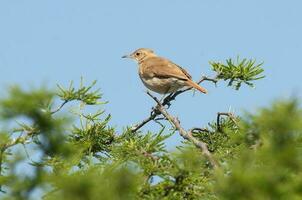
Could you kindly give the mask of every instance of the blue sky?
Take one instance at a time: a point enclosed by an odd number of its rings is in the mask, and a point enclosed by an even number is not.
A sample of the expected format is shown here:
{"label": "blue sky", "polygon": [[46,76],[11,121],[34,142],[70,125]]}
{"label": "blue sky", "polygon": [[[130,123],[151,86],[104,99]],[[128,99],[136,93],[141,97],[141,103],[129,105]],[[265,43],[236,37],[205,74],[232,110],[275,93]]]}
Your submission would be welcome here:
{"label": "blue sky", "polygon": [[[225,83],[220,83],[216,89],[210,82],[202,85],[209,90],[209,95],[187,93],[176,100],[170,109],[173,114],[178,116],[185,128],[203,126],[213,119],[218,111],[227,111],[230,106],[239,114],[243,110],[253,111],[258,107],[267,105],[277,97],[301,96],[302,22],[302,1],[298,0],[255,0],[251,1],[233,0],[195,0],[187,1],[181,0],[167,1],[157,0],[147,1],[137,0],[121,1],[113,0],[109,1],[95,0],[86,1],[74,0],[1,0],[0,5],[0,76],[1,94],[10,84],[19,84],[25,87],[45,83],[53,89],[57,83],[67,85],[70,80],[79,81],[82,75],[87,82],[98,80],[97,87],[100,87],[105,99],[110,102],[105,107],[107,112],[113,114],[111,124],[121,130],[125,126],[138,122],[149,115],[151,106],[155,103],[144,92],[145,90],[137,74],[137,66],[133,61],[121,59],[121,56],[141,47],[152,48],[160,55],[168,58],[187,69],[196,81],[203,74],[212,75],[208,61],[223,61],[230,57],[234,58],[238,55],[263,61],[266,78],[256,82],[256,89],[245,87],[238,91],[226,87]],[[173,141],[177,143],[180,138],[175,137]],[[152,129],[158,129],[154,123]]]}

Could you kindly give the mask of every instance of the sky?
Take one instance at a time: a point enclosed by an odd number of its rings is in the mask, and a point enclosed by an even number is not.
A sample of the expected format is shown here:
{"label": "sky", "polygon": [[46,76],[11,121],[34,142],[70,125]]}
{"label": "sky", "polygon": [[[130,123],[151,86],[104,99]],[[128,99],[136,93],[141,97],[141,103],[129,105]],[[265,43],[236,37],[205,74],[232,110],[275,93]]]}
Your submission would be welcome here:
{"label": "sky", "polygon": [[[224,61],[228,58],[244,57],[255,59],[264,64],[266,78],[256,82],[256,89],[244,86],[238,91],[228,87],[222,81],[216,88],[210,82],[202,85],[209,91],[209,95],[187,93],[181,96],[174,102],[169,111],[179,118],[184,128],[203,127],[210,121],[214,120],[217,112],[228,111],[230,107],[237,115],[246,110],[253,112],[259,107],[269,105],[274,99],[292,96],[301,96],[302,16],[302,0],[296,0],[254,0],[250,1],[234,0],[187,0],[154,0],[150,1],[134,0],[123,1],[87,0],[0,0],[0,93],[4,94],[9,85],[18,84],[25,88],[45,84],[54,89],[57,83],[66,86],[72,80],[79,84],[81,76],[89,83],[97,79],[97,88],[101,88],[104,100],[110,102],[103,108],[113,116],[110,124],[120,130],[129,125],[139,122],[149,115],[150,109],[155,103],[145,93],[145,89],[138,76],[138,69],[135,62],[120,57],[141,47],[152,48],[158,55],[168,58],[188,70],[196,81],[203,75],[214,76],[208,61]],[[182,139],[175,135],[169,142],[171,147]],[[160,128],[154,123],[144,129],[158,130]]]}

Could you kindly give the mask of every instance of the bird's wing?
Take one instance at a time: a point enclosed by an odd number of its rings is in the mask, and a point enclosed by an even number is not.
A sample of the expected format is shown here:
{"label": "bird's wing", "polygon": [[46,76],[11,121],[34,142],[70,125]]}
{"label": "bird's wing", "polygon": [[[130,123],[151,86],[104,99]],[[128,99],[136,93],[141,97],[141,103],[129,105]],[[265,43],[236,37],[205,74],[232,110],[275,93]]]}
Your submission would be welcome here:
{"label": "bird's wing", "polygon": [[188,72],[179,66],[168,60],[164,58],[158,57],[153,57],[144,61],[144,63],[141,63],[145,66],[143,67],[144,73],[145,75],[153,77],[164,78],[170,78],[172,77],[177,78],[182,80],[186,80],[191,79],[191,77]]}
{"label": "bird's wing", "polygon": [[192,78],[190,74],[184,69],[178,65],[173,63],[175,65],[182,70],[182,71],[187,77],[187,78],[191,80]]}

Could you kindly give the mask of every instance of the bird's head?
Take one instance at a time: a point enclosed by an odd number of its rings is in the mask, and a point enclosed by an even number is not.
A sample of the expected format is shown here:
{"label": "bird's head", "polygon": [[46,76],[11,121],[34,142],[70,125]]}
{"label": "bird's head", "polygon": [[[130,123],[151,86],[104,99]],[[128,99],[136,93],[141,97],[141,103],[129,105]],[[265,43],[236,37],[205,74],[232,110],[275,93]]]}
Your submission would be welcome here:
{"label": "bird's head", "polygon": [[137,62],[141,62],[143,60],[147,58],[156,56],[156,55],[153,50],[146,48],[142,48],[138,49],[129,55],[126,55],[121,58],[130,58],[136,60]]}

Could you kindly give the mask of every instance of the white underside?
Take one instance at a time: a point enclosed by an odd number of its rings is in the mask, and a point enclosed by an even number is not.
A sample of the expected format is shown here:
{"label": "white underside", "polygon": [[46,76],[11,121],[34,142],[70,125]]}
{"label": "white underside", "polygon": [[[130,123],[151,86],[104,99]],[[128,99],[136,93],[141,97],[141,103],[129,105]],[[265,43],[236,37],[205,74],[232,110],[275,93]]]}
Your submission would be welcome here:
{"label": "white underside", "polygon": [[153,77],[155,78],[147,79],[143,79],[142,77],[142,80],[145,86],[149,89],[153,91],[161,94],[170,93],[174,92],[181,88],[185,86],[185,82],[176,78],[159,78]]}

